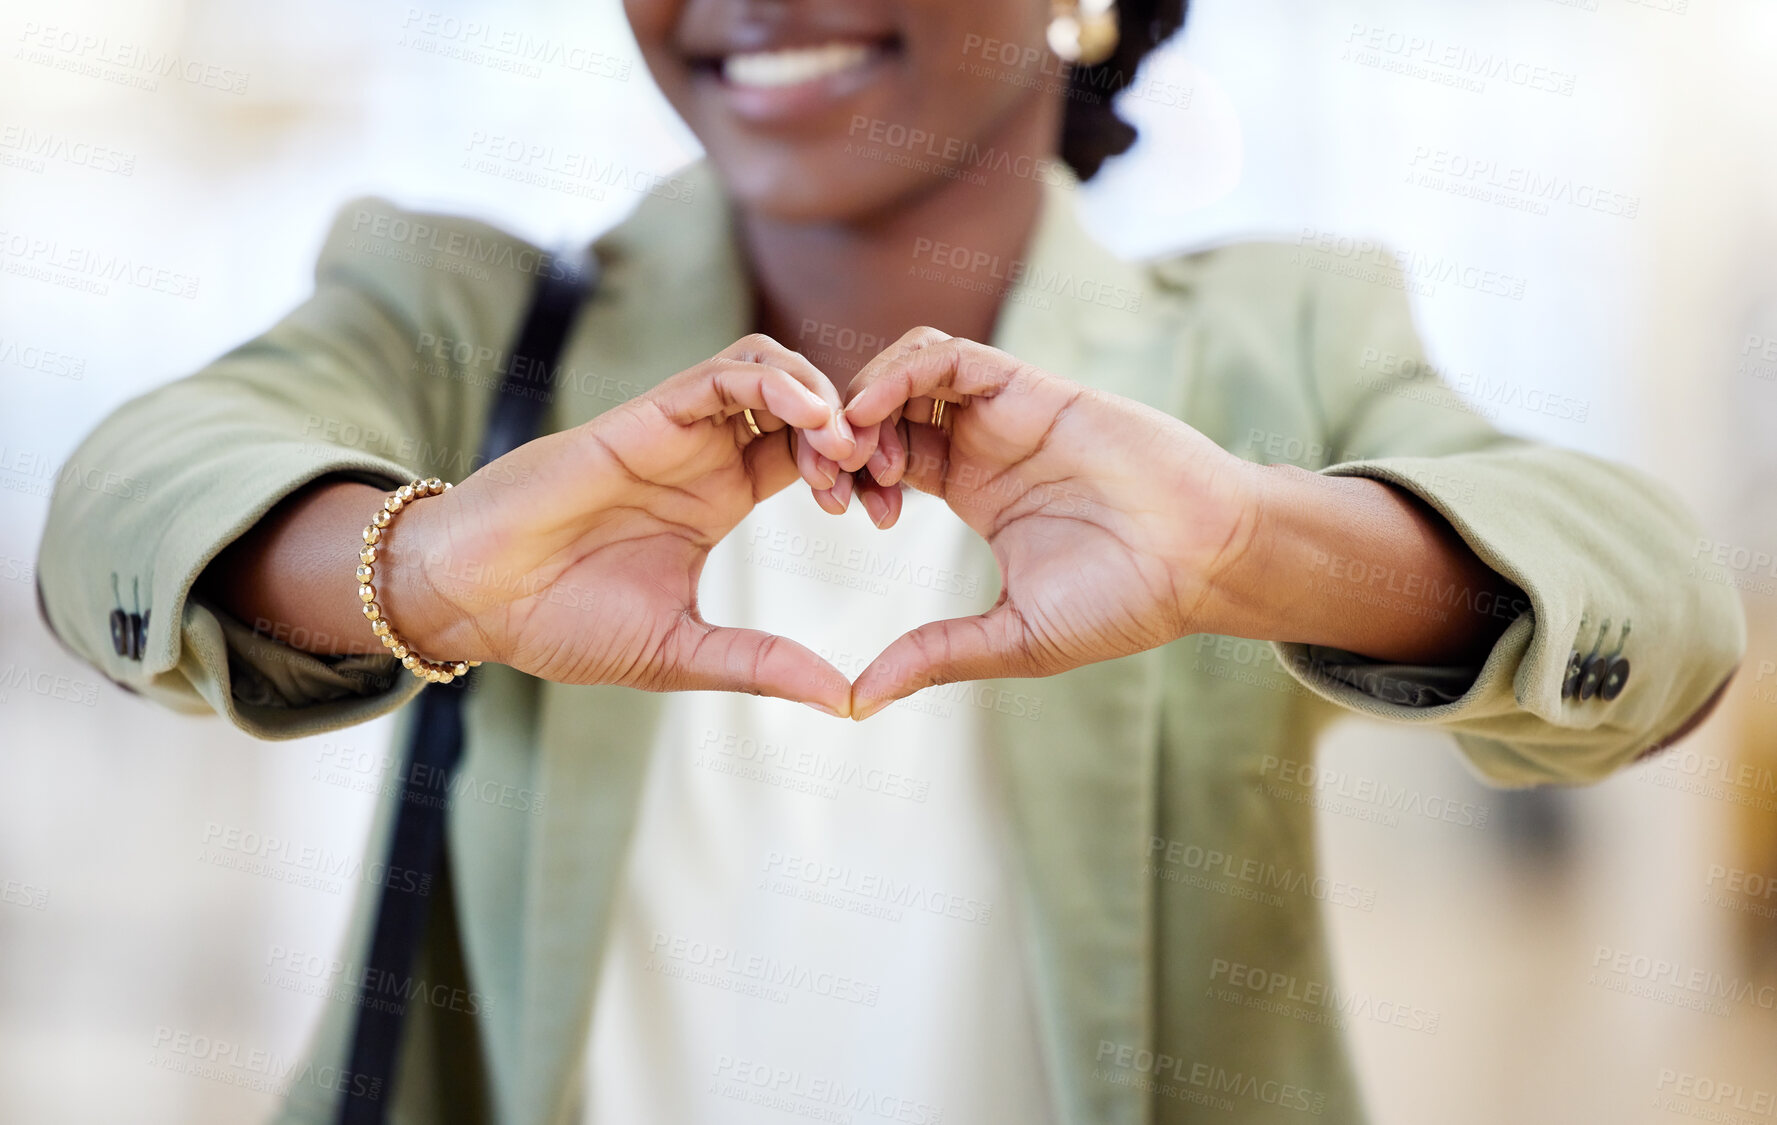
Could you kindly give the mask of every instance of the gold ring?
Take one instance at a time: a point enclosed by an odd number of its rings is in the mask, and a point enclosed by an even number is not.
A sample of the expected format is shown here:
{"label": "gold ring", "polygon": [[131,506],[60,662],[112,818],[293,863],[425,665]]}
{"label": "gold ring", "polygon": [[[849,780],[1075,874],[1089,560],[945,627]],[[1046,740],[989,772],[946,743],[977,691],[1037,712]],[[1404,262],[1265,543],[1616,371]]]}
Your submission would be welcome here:
{"label": "gold ring", "polygon": [[763,432],[757,423],[752,411],[748,408],[743,408],[743,417],[746,425],[753,436],[757,437],[762,436]]}
{"label": "gold ring", "polygon": [[941,426],[945,411],[946,404],[945,400],[935,399],[931,415],[930,425],[937,427]]}

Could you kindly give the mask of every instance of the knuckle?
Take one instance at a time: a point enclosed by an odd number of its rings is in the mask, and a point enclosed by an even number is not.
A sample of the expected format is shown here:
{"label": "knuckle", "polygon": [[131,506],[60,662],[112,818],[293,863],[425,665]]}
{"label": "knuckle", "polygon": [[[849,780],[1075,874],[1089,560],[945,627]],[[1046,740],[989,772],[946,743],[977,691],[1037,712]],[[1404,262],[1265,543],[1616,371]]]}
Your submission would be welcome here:
{"label": "knuckle", "polygon": [[[764,670],[768,662],[777,649],[781,638],[774,635],[764,638],[755,649],[749,671],[751,681],[755,686],[763,680]],[[759,690],[755,687],[755,694]]]}
{"label": "knuckle", "polygon": [[989,364],[1009,358],[1005,354],[989,346],[978,342],[960,338],[952,338],[943,345],[947,353],[955,359],[959,366],[971,362],[982,364]]}
{"label": "knuckle", "polygon": [[719,356],[703,362],[684,373],[682,377],[688,382],[706,381],[713,384],[718,383],[732,372],[738,366],[733,360],[725,356]]}
{"label": "knuckle", "polygon": [[942,674],[942,667],[948,656],[948,646],[938,643],[939,639],[927,630],[917,630],[911,636],[911,645],[918,657],[916,665],[911,671],[910,682],[923,687],[936,682],[936,677]]}
{"label": "knuckle", "polygon": [[734,400],[730,382],[737,373],[737,366],[729,363],[713,364],[705,374],[710,390],[724,407],[730,406]]}
{"label": "knuckle", "polygon": [[906,331],[887,352],[892,356],[901,354],[922,347],[934,340],[934,334],[941,335],[937,330],[928,326],[916,326]]}

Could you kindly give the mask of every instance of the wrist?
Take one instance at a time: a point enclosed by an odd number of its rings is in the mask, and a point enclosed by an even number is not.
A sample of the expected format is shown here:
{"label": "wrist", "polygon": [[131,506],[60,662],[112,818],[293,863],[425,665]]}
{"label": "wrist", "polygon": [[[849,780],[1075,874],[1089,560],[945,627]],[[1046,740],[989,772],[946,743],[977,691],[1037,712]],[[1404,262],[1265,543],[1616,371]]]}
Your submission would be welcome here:
{"label": "wrist", "polygon": [[1230,519],[1229,544],[1202,578],[1205,584],[1199,603],[1190,614],[1190,632],[1275,640],[1294,609],[1292,589],[1278,578],[1305,534],[1300,515],[1314,501],[1309,495],[1318,476],[1289,467],[1260,465],[1231,457],[1227,478],[1234,482],[1235,507]]}
{"label": "wrist", "polygon": [[[471,642],[465,617],[441,590],[434,572],[447,558],[446,506],[452,501],[447,492],[405,500],[398,512],[391,512],[374,548],[374,592],[380,618],[410,653],[425,661],[446,663],[479,662],[486,657]],[[399,647],[389,651],[401,657]],[[374,620],[366,628],[377,629]]]}
{"label": "wrist", "polygon": [[1329,476],[1288,465],[1254,466],[1258,480],[1257,523],[1251,546],[1218,586],[1219,603],[1233,623],[1216,630],[1256,639],[1323,645],[1381,660],[1415,664],[1454,664],[1482,658],[1507,622],[1474,608],[1526,604],[1512,585],[1480,560],[1444,518],[1405,489],[1363,476]]}

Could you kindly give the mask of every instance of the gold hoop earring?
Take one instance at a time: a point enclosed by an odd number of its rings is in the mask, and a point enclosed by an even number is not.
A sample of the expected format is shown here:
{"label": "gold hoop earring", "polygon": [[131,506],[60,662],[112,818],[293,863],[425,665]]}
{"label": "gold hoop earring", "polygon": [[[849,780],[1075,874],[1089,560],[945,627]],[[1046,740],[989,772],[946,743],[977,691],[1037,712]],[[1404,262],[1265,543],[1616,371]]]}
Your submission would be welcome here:
{"label": "gold hoop earring", "polygon": [[1051,50],[1061,59],[1073,65],[1092,66],[1104,62],[1114,54],[1119,40],[1118,22],[1115,0],[1052,0],[1052,18],[1047,29],[1047,40]]}

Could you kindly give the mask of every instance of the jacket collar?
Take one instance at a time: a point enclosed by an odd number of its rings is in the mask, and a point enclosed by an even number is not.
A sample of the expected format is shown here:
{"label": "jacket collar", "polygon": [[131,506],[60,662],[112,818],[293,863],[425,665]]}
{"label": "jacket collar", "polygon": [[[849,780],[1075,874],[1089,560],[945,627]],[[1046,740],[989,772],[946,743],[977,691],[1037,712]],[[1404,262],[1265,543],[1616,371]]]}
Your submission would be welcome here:
{"label": "jacket collar", "polygon": [[[603,271],[600,287],[577,326],[569,353],[572,370],[559,389],[556,420],[562,428],[580,423],[720,351],[754,329],[755,310],[728,203],[713,172],[701,162],[674,179],[682,188],[668,196],[652,196],[595,247]],[[1114,257],[1085,231],[1078,215],[1079,184],[1062,166],[1047,178],[1039,222],[1024,258],[991,267],[992,280],[1010,287],[990,344],[1072,379],[1158,406],[1178,395],[1174,318],[1151,266]]]}

